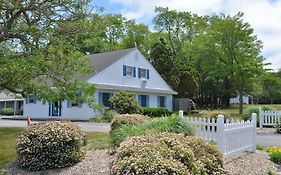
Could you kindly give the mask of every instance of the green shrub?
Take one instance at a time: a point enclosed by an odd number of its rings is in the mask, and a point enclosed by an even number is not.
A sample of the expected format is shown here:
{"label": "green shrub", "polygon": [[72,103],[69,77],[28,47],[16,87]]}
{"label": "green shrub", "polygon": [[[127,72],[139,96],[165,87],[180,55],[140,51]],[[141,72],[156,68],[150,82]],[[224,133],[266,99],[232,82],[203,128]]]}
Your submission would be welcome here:
{"label": "green shrub", "polygon": [[122,115],[118,115],[114,117],[111,123],[111,129],[112,131],[124,125],[134,125],[139,124],[145,122],[150,119],[150,117],[138,114],[124,114]]}
{"label": "green shrub", "polygon": [[256,147],[257,150],[263,150],[263,146],[259,144],[257,144]]}
{"label": "green shrub", "polygon": [[122,114],[137,114],[142,112],[142,109],[138,104],[133,93],[124,91],[119,91],[121,92],[116,93],[116,95],[110,98],[110,107],[116,111],[117,113]]}
{"label": "green shrub", "polygon": [[172,113],[166,108],[143,108],[143,113],[144,115],[148,115],[150,117],[159,117],[168,116]]}
{"label": "green shrub", "polygon": [[148,121],[138,125],[129,125],[123,126],[112,131],[111,135],[113,144],[115,146],[119,146],[120,143],[126,139],[133,136],[139,136],[154,133],[163,133],[167,132],[178,133],[182,133],[186,135],[194,135],[195,133],[194,128],[190,125],[187,122],[184,118],[180,117],[177,115],[171,115],[173,116],[158,118],[152,119]]}
{"label": "green shrub", "polygon": [[115,112],[113,110],[109,110],[105,112],[104,116],[98,116],[94,118],[92,118],[89,120],[90,122],[105,123],[110,123],[112,120],[115,114]]}
{"label": "green shrub", "polygon": [[202,117],[207,118],[213,119],[213,118],[217,119],[218,117],[218,115],[223,115],[224,117],[225,122],[228,118],[229,121],[231,118],[229,113],[218,111],[209,111],[204,113],[203,113]]}
{"label": "green shrub", "polygon": [[116,155],[113,161],[112,169],[112,174],[116,175],[119,174],[140,174],[145,175],[152,174],[171,175],[169,174],[186,175],[197,175],[202,174],[215,175],[225,174],[223,166],[222,156],[216,147],[203,141],[203,140],[196,137],[186,137],[182,134],[166,133],[156,135],[149,135],[129,138],[129,139],[121,143],[120,147],[117,150]]}
{"label": "green shrub", "polygon": [[85,134],[76,124],[69,122],[63,122],[53,121],[51,122],[41,123],[33,125],[22,132],[21,136],[17,139],[16,148],[18,155],[18,162],[20,166],[26,168],[30,170],[41,170],[55,168],[60,168],[70,166],[82,160],[84,156],[84,153],[81,147],[85,142]]}
{"label": "green shrub", "polygon": [[1,115],[5,115],[9,116],[10,115],[14,115],[14,111],[13,108],[4,108],[2,109],[1,110]]}
{"label": "green shrub", "polygon": [[276,126],[277,132],[277,133],[281,134],[281,120],[277,122],[275,128]]}
{"label": "green shrub", "polygon": [[[250,107],[246,109],[242,115],[242,117],[244,121],[251,120],[251,115],[254,113],[258,114],[257,115],[257,124],[259,127],[259,106],[254,106],[256,107]],[[275,109],[275,108],[268,106],[262,106],[262,110],[265,111],[274,111]]]}

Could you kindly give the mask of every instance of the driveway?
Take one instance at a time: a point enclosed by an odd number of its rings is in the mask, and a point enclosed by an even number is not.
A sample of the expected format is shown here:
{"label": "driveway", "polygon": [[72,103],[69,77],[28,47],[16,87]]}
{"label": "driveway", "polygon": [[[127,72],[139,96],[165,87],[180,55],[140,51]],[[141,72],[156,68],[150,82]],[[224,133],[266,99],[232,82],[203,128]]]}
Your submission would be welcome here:
{"label": "driveway", "polygon": [[257,144],[259,144],[263,146],[264,147],[272,146],[276,146],[281,147],[281,134],[257,134]]}
{"label": "driveway", "polygon": [[[102,123],[84,122],[73,122],[79,125],[82,129],[83,131],[90,132],[103,132],[108,133],[110,130],[110,124],[108,123]],[[16,120],[0,119],[0,127],[15,127],[26,128],[27,124],[27,121],[25,120]],[[32,123],[45,122],[43,121],[33,121],[32,119]]]}

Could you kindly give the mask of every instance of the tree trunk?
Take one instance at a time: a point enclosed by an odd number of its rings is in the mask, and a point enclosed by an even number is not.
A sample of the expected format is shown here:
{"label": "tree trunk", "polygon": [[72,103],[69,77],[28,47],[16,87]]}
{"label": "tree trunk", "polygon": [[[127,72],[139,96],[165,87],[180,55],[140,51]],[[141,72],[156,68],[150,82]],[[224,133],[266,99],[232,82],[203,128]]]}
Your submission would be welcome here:
{"label": "tree trunk", "polygon": [[243,112],[243,91],[241,90],[239,90],[239,114],[242,114]]}

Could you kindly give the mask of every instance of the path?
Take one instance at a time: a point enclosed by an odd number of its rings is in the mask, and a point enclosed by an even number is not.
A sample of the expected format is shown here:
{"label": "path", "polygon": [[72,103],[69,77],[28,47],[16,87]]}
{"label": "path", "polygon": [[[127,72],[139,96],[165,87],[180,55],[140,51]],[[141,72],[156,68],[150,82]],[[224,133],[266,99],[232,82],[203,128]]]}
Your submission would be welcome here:
{"label": "path", "polygon": [[[83,131],[90,132],[104,132],[108,133],[110,130],[110,123],[102,123],[84,122],[73,122],[76,123],[81,127]],[[26,120],[14,120],[0,119],[0,127],[16,127],[25,128],[27,124]],[[32,123],[45,122],[43,121],[32,121]]]}

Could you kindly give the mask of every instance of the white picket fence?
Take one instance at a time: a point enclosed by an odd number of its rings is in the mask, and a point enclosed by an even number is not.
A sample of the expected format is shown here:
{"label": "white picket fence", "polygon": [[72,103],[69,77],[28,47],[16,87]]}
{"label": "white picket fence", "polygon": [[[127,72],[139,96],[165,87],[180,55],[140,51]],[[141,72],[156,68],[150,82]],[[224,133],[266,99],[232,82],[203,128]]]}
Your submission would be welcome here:
{"label": "white picket fence", "polygon": [[195,126],[196,132],[196,136],[197,136],[211,143],[217,144],[218,147],[224,157],[228,157],[235,154],[238,154],[244,151],[251,151],[256,152],[256,120],[257,114],[253,113],[251,121],[228,121],[224,122],[224,116],[219,114],[217,120],[213,119],[205,118],[198,118],[186,117],[187,121],[192,125]]}
{"label": "white picket fence", "polygon": [[259,120],[260,128],[263,128],[263,126],[274,126],[276,123],[281,121],[281,111],[263,111],[261,106],[260,108],[259,106],[259,114],[260,122]]}

